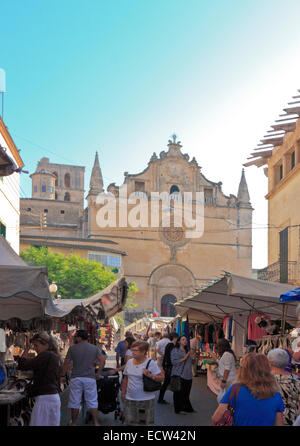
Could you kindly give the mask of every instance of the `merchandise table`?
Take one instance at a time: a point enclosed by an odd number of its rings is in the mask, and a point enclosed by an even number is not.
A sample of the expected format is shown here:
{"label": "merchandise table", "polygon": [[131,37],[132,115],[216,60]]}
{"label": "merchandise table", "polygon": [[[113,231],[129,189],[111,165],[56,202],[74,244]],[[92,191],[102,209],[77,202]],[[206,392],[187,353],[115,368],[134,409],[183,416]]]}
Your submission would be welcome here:
{"label": "merchandise table", "polygon": [[219,378],[217,378],[216,373],[216,369],[218,365],[215,361],[211,360],[204,360],[203,362],[203,366],[205,366],[207,370],[207,385],[212,392],[217,395],[219,394],[220,388],[221,383]]}
{"label": "merchandise table", "polygon": [[11,392],[3,389],[0,393],[0,426],[10,426],[10,420],[11,416],[13,416],[16,411],[20,411],[20,406],[25,398],[24,393],[17,391]]}

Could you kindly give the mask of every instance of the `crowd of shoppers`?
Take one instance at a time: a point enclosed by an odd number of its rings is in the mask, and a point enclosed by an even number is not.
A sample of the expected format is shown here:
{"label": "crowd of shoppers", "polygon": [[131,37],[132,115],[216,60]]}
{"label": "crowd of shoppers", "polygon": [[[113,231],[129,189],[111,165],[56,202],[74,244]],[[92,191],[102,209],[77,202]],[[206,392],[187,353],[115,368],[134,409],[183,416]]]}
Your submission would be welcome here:
{"label": "crowd of shoppers", "polygon": [[[19,370],[33,370],[33,380],[26,393],[34,400],[30,426],[60,426],[61,401],[59,394],[67,376],[70,376],[69,395],[69,404],[72,418],[71,425],[75,427],[83,398],[95,424],[99,426],[97,380],[105,370],[110,374],[122,372],[121,391],[125,425],[142,425],[149,426],[154,424],[155,399],[157,394],[159,404],[169,404],[165,399],[166,390],[172,390],[174,410],[175,414],[186,414],[195,412],[190,399],[193,377],[197,376],[197,369],[201,338],[197,333],[190,341],[189,349],[187,336],[180,336],[175,332],[169,333],[161,332],[150,333],[147,339],[138,333],[126,332],[124,339],[119,342],[116,348],[116,369],[105,369],[106,353],[103,344],[93,345],[88,342],[88,333],[84,330],[78,330],[74,336],[74,343],[69,349],[63,363],[55,339],[47,333],[39,333],[32,337],[18,361]],[[229,341],[222,337],[217,343],[215,351],[206,350],[218,365],[220,381],[220,391],[217,398],[219,404],[212,418],[212,425],[220,425],[229,405],[234,405],[233,426],[283,426],[300,425],[300,375],[292,372],[292,364],[300,360],[299,352],[278,348],[271,350],[268,354],[248,353],[238,361]],[[161,383],[159,391],[149,390],[145,384],[145,376],[153,383]],[[298,322],[296,326],[300,328],[300,304],[297,309]],[[29,352],[33,349],[37,352],[34,358]]]}

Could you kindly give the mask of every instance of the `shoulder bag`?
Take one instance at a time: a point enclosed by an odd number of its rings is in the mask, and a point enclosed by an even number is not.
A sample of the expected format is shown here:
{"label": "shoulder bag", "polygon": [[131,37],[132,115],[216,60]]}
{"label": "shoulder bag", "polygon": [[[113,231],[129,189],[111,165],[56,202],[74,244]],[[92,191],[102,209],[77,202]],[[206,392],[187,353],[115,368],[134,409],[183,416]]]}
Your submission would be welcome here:
{"label": "shoulder bag", "polygon": [[[234,422],[234,412],[235,410],[237,397],[239,393],[241,385],[239,384],[234,384],[232,387],[230,394],[227,408],[220,420],[214,425],[217,426],[233,426]],[[234,398],[233,405],[231,405],[231,403]]]}
{"label": "shoulder bag", "polygon": [[[146,392],[153,392],[161,389],[161,384],[162,383],[155,381],[149,377],[143,374],[143,390]],[[150,358],[146,366],[146,368],[147,370],[151,361],[151,360]]]}
{"label": "shoulder bag", "polygon": [[[179,375],[173,375],[175,376],[171,376],[170,382],[168,387],[168,391],[169,390],[173,392],[180,392],[181,388],[181,376]],[[181,373],[182,374],[187,360],[185,360],[183,364],[183,367]]]}

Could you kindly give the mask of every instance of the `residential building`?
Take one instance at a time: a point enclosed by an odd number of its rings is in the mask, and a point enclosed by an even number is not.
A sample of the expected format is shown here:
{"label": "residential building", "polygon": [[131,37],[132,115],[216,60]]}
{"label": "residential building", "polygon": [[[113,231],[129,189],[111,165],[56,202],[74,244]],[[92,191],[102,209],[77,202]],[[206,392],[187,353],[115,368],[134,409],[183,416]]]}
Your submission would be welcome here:
{"label": "residential building", "polygon": [[0,116],[0,234],[6,239],[17,254],[19,254],[20,208],[20,173],[24,165],[19,152],[8,130]]}
{"label": "residential building", "polygon": [[264,167],[264,172],[268,179],[268,192],[266,196],[268,203],[268,267],[258,271],[258,278],[267,280],[300,285],[300,155],[300,96],[296,95],[291,103],[284,110],[284,114],[272,125],[270,130],[252,154],[252,158],[244,166],[251,166]]}

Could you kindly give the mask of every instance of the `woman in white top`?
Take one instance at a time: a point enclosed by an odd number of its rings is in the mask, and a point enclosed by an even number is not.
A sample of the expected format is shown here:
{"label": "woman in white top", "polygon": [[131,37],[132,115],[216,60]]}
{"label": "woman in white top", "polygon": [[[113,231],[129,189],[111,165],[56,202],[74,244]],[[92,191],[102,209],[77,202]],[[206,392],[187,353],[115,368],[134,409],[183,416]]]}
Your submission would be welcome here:
{"label": "woman in white top", "polygon": [[220,391],[218,395],[218,401],[223,395],[227,389],[234,381],[236,377],[236,365],[235,367],[236,359],[235,355],[231,347],[229,341],[224,338],[218,340],[216,348],[217,355],[210,350],[208,352],[214,360],[218,362],[219,371],[221,382]]}
{"label": "woman in white top", "polygon": [[142,341],[137,341],[132,344],[131,349],[133,357],[127,361],[124,372],[124,378],[121,387],[121,394],[124,405],[125,425],[154,425],[154,412],[155,392],[145,392],[143,388],[143,376],[144,374],[155,381],[162,382],[164,379],[164,374],[154,360],[147,358],[149,343]]}

